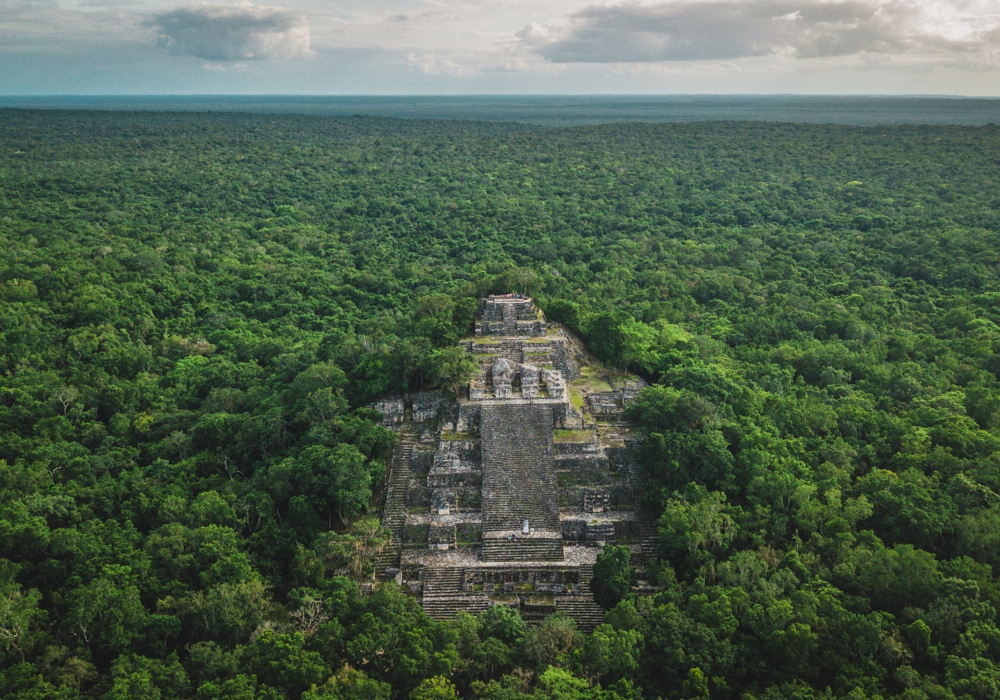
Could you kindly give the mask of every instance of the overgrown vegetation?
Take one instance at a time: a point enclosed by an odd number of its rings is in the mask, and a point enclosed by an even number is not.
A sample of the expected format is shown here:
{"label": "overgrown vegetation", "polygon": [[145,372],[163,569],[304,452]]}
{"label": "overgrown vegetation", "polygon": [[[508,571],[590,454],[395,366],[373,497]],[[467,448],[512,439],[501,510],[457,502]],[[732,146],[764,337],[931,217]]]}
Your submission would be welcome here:
{"label": "overgrown vegetation", "polygon": [[[0,120],[0,624],[0,696],[16,698],[527,698],[995,698],[1000,691],[997,567],[1000,563],[1000,355],[998,255],[1000,129],[947,127],[862,128],[760,124],[617,125],[556,130],[506,124],[223,115],[2,112]],[[384,393],[459,382],[467,369],[449,349],[470,327],[478,294],[529,291],[550,316],[580,333],[603,362],[654,382],[630,411],[647,436],[641,457],[653,480],[646,500],[661,515],[662,565],[649,570],[658,594],[631,597],[627,557],[611,549],[597,569],[608,622],[586,637],[560,616],[530,630],[507,608],[436,624],[394,586],[359,595],[384,536],[371,516],[392,437],[363,406]]]}

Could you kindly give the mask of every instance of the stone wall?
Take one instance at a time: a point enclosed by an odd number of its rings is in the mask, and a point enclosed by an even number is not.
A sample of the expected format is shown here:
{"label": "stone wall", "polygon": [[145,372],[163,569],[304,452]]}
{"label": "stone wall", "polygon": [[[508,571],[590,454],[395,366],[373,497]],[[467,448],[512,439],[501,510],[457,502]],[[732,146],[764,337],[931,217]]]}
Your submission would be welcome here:
{"label": "stone wall", "polygon": [[501,295],[481,299],[475,324],[475,335],[480,336],[488,335],[495,336],[538,336],[546,334],[546,320],[530,298],[510,295]]}
{"label": "stone wall", "polygon": [[422,423],[437,418],[442,405],[443,400],[440,394],[436,392],[422,392],[412,396],[412,420],[417,423]]}
{"label": "stone wall", "polygon": [[552,339],[551,348],[552,367],[561,371],[567,381],[574,381],[580,378],[580,372],[578,364],[573,360],[570,343],[565,337]]}
{"label": "stone wall", "polygon": [[473,433],[478,432],[480,420],[480,408],[477,404],[462,403],[460,406],[456,426],[456,431],[460,433]]}
{"label": "stone wall", "polygon": [[566,430],[578,430],[583,428],[584,422],[583,415],[572,404],[568,403],[553,405],[553,410],[556,428]]}
{"label": "stone wall", "polygon": [[428,540],[429,524],[407,524],[405,527],[404,544],[411,545],[426,546]]}
{"label": "stone wall", "polygon": [[399,425],[403,422],[405,411],[405,402],[403,398],[399,397],[388,397],[372,403],[367,406],[383,414],[383,423],[388,426]]}

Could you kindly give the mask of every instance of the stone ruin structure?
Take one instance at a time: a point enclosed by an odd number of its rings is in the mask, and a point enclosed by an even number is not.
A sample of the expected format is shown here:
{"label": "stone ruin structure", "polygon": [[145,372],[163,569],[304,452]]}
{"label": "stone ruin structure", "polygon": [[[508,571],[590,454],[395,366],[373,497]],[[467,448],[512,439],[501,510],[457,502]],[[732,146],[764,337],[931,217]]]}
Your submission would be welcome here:
{"label": "stone ruin structure", "polygon": [[419,598],[428,614],[438,620],[451,617],[461,610],[475,613],[497,604],[516,606],[529,622],[561,609],[575,619],[582,630],[591,630],[604,618],[588,587],[593,565],[601,546],[609,542],[629,544],[638,562],[653,553],[657,530],[638,508],[643,482],[633,459],[634,439],[621,413],[642,388],[641,379],[616,382],[608,395],[572,389],[581,372],[572,340],[561,328],[550,326],[531,298],[506,294],[481,300],[473,338],[460,344],[479,360],[480,371],[468,386],[468,394],[452,401],[433,391],[402,398],[388,398],[374,404],[399,438],[390,461],[383,524],[391,531],[391,544],[379,555],[378,570],[386,579],[394,578]]}
{"label": "stone ruin structure", "polygon": [[546,320],[531,298],[515,294],[491,296],[481,303],[475,326],[475,336],[504,336],[508,337],[527,336],[533,337],[546,335]]}

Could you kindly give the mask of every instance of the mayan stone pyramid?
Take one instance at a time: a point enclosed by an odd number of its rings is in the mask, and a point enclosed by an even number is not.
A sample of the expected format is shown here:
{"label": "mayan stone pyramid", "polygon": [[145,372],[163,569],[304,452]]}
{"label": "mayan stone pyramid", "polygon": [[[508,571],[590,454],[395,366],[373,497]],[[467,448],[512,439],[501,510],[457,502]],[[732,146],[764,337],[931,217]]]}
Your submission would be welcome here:
{"label": "mayan stone pyramid", "polygon": [[481,299],[473,336],[460,344],[479,361],[479,372],[456,401],[434,392],[385,399],[375,404],[399,438],[389,465],[384,523],[393,539],[378,561],[380,575],[406,585],[433,618],[445,619],[462,610],[475,613],[496,604],[516,606],[529,622],[561,609],[575,619],[581,629],[590,630],[604,617],[589,589],[592,566],[601,547],[608,542],[629,544],[638,562],[652,553],[656,530],[638,507],[643,482],[632,456],[635,442],[622,411],[644,387],[643,381],[604,371],[562,328],[548,323],[531,298],[510,294]]}

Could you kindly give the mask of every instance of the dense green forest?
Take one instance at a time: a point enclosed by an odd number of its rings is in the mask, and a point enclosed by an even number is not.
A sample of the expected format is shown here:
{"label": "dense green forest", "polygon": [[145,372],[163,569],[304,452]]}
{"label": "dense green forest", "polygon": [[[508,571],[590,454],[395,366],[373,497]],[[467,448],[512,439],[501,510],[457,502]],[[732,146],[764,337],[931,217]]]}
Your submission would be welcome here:
{"label": "dense green forest", "polygon": [[[688,698],[739,699],[1000,699],[1000,234],[1000,129],[993,127],[846,127],[752,123],[626,124],[557,129],[510,124],[254,115],[6,111],[0,112],[0,696],[7,698],[385,699],[482,698],[487,700]],[[659,518],[663,556],[648,572],[657,592],[634,597],[626,552],[609,546],[596,567],[594,587],[608,620],[589,636],[558,615],[533,628],[504,607],[438,624],[392,584],[363,595],[381,537],[376,511],[392,436],[365,406],[376,397],[441,382],[454,341],[469,332],[478,295],[513,290],[532,293],[547,314],[577,332],[603,362],[644,375],[653,385],[630,410],[644,436],[640,457],[652,484],[645,499]]]}

